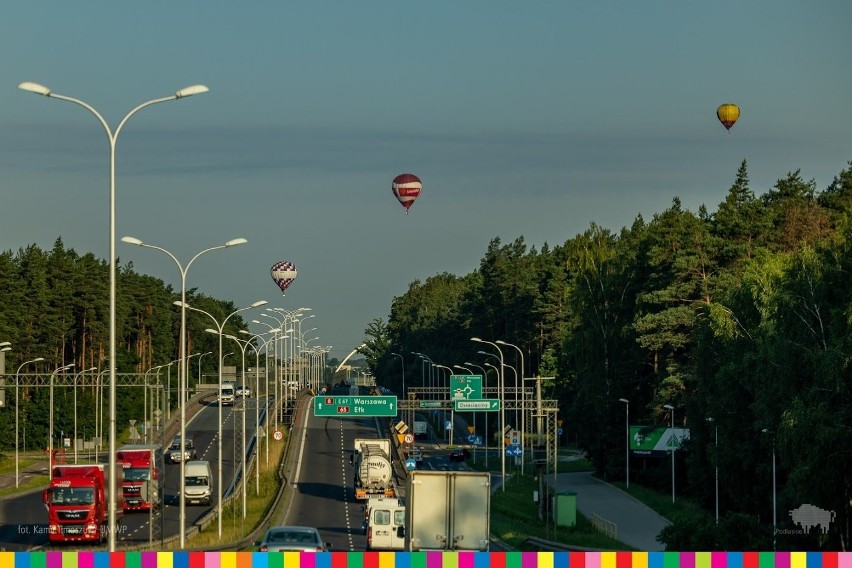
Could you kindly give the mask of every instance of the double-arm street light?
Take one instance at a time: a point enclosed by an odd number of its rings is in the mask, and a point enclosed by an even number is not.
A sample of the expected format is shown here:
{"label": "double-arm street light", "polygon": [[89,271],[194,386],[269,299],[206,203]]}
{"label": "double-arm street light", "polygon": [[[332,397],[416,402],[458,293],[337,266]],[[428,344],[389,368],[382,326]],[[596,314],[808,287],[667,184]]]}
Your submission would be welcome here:
{"label": "double-arm street light", "polygon": [[[521,362],[519,374],[516,371],[516,387],[520,384],[521,394],[521,422],[520,429],[521,435],[520,440],[523,453],[521,457],[522,462],[522,472],[524,472],[524,465],[526,461],[525,449],[526,423],[525,382],[525,370],[524,352],[516,345],[497,339],[495,343],[512,347],[520,354]],[[517,400],[517,389],[514,394]]]}
{"label": "double-arm street light", "polygon": [[213,321],[216,326],[215,330],[207,329],[204,331],[215,333],[218,335],[219,344],[218,349],[219,356],[218,377],[218,386],[220,397],[218,404],[218,433],[217,437],[218,455],[218,482],[217,501],[218,535],[221,539],[222,533],[222,495],[223,491],[222,438],[222,410],[221,395],[223,383],[223,366],[224,362],[223,347],[223,331],[225,326],[230,318],[238,313],[268,304],[266,300],[259,300],[248,306],[240,308],[228,314],[220,324],[214,316],[203,310],[189,305],[184,302],[175,302],[175,304],[206,315]]}
{"label": "double-arm street light", "polygon": [[[83,107],[93,114],[104,128],[110,145],[110,179],[109,188],[110,202],[109,285],[110,290],[109,307],[109,354],[108,359],[110,383],[109,388],[109,473],[108,490],[110,495],[116,494],[116,415],[116,265],[115,242],[116,211],[115,200],[115,164],[117,138],[128,119],[141,109],[149,106],[207,92],[209,88],[203,85],[194,85],[179,90],[173,95],[154,99],[141,103],[128,112],[113,131],[99,112],[89,104],[79,99],[56,93],[46,86],[31,82],[23,82],[18,85],[20,89],[37,94],[73,103]],[[115,551],[115,539],[117,532],[117,517],[116,500],[112,499],[109,502],[109,524],[108,537],[109,551]],[[183,543],[183,532],[180,539]]]}
{"label": "double-arm street light", "polygon": [[63,371],[73,368],[76,364],[72,363],[61,367],[60,367],[53,371],[50,377],[49,394],[49,441],[48,448],[49,470],[49,480],[52,480],[52,473],[54,462],[53,448],[54,424],[54,381],[57,374]]}
{"label": "double-arm street light", "polygon": [[77,421],[77,381],[83,374],[97,370],[97,367],[91,367],[76,374],[73,380],[73,402],[74,426],[73,424],[74,432],[74,463],[77,464],[78,455],[77,448],[78,450]]}
{"label": "double-arm street light", "polygon": [[502,351],[497,343],[488,341],[477,337],[472,337],[470,341],[489,344],[493,346],[499,352],[500,366],[498,374],[500,398],[500,433],[498,446],[501,454],[501,492],[505,492],[506,479],[505,466],[505,461],[506,449],[503,443],[503,437],[505,434],[505,396],[504,385],[505,381],[504,376],[504,357]]}
{"label": "double-arm street light", "polygon": [[29,364],[44,361],[44,357],[39,357],[22,363],[17,369],[15,379],[15,403],[16,407],[15,412],[15,472],[16,488],[19,487],[19,411],[20,407],[19,392],[19,375],[22,368]]}
{"label": "double-arm street light", "polygon": [[[260,417],[259,412],[260,402],[259,375],[260,377],[259,362],[260,350],[267,346],[281,330],[280,328],[275,328],[268,331],[257,334],[253,334],[247,330],[239,330],[239,333],[244,334],[249,336],[248,342],[254,350],[256,355],[255,374],[255,391],[256,413],[255,422],[256,426],[255,431],[255,442],[257,449],[256,454],[258,457],[256,461],[256,495],[259,495],[259,463],[260,423]],[[268,408],[268,374],[266,374],[266,395],[265,399]],[[268,433],[266,437],[267,461],[268,466],[268,440],[269,436]],[[271,338],[267,340],[263,340],[262,336],[272,334]],[[260,346],[256,345],[255,341],[261,344]],[[267,416],[267,425],[268,423],[268,414]]]}
{"label": "double-arm street light", "polygon": [[675,503],[675,446],[677,443],[677,439],[674,428],[674,414],[675,406],[666,403],[663,407],[671,412],[671,434],[670,445],[671,447],[672,471],[671,475],[672,479],[672,503]]}
{"label": "double-arm street light", "polygon": [[400,358],[401,365],[402,381],[402,390],[401,388],[402,399],[405,400],[405,365],[403,355],[392,352],[391,351],[391,355]]}
{"label": "double-arm street light", "polygon": [[[179,381],[180,435],[181,448],[183,452],[186,437],[185,426],[185,405],[187,382],[186,329],[186,275],[193,262],[204,254],[213,251],[233,247],[247,242],[246,238],[235,238],[220,245],[207,248],[195,254],[184,267],[174,254],[162,247],[145,243],[136,237],[124,236],[121,240],[126,243],[163,252],[173,260],[177,266],[181,276],[181,319],[179,347],[180,351]],[[181,490],[179,499],[180,535],[180,548],[185,549],[185,491]],[[181,458],[180,467],[180,487],[183,488],[185,484],[185,460]]]}

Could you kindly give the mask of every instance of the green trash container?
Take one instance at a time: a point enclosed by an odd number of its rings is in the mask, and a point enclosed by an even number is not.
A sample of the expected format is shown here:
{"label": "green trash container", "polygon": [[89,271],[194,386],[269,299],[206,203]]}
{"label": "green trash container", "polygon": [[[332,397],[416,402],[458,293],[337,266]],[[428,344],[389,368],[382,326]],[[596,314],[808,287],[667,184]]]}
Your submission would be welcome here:
{"label": "green trash container", "polygon": [[554,498],[553,517],[556,526],[571,527],[576,526],[576,492],[570,491],[564,491],[556,494]]}

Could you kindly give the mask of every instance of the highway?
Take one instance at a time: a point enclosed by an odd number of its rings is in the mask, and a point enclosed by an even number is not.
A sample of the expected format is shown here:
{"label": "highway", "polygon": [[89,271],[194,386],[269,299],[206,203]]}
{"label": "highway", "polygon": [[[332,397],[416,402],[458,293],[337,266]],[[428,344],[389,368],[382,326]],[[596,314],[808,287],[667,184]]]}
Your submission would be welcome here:
{"label": "highway", "polygon": [[[160,461],[163,498],[163,507],[151,515],[146,512],[127,513],[120,517],[117,524],[116,541],[117,548],[147,546],[149,541],[156,547],[161,541],[177,535],[180,526],[179,503],[180,464],[164,464]],[[5,498],[0,501],[0,547],[8,551],[41,550],[50,549],[47,533],[47,513],[42,501],[41,489]],[[186,429],[187,437],[192,438],[198,455],[198,459],[210,461],[213,472],[214,503],[210,506],[185,505],[185,526],[189,527],[215,507],[218,488],[218,451],[217,446],[218,426],[218,405],[214,402],[202,403],[202,408],[189,422]],[[242,443],[242,405],[238,403],[236,407],[226,406],[222,408],[223,423],[222,432],[223,449],[222,454],[223,492],[225,496],[235,477],[240,460],[240,450]],[[258,398],[246,400],[246,434],[247,446],[254,435],[255,411]],[[171,440],[161,440],[154,442],[167,447]],[[80,545],[75,544],[62,549],[81,549]],[[102,456],[101,462],[106,464],[106,458]]]}

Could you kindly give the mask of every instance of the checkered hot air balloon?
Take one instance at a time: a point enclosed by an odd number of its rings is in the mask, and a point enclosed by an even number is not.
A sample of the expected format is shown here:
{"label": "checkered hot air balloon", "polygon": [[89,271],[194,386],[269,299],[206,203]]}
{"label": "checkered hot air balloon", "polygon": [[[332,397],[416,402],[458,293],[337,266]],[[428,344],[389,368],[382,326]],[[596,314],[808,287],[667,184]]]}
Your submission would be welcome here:
{"label": "checkered hot air balloon", "polygon": [[271,276],[282,292],[284,292],[290,285],[296,277],[297,273],[295,265],[290,260],[284,260],[274,264],[271,268]]}
{"label": "checkered hot air balloon", "polygon": [[409,173],[399,175],[393,179],[392,186],[392,192],[406,211],[406,214],[408,214],[409,209],[420,195],[422,188],[421,180],[416,176]]}

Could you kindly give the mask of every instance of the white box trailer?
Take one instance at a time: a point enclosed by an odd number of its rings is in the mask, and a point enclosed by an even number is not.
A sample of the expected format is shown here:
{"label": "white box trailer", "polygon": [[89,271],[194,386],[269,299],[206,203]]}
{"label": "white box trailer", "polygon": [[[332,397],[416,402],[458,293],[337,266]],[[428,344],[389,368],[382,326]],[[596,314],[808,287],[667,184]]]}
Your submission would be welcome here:
{"label": "white box trailer", "polygon": [[485,472],[416,470],[411,472],[407,482],[406,505],[406,525],[405,534],[407,551],[444,550],[488,551],[490,539],[490,501],[491,493],[490,474]]}

